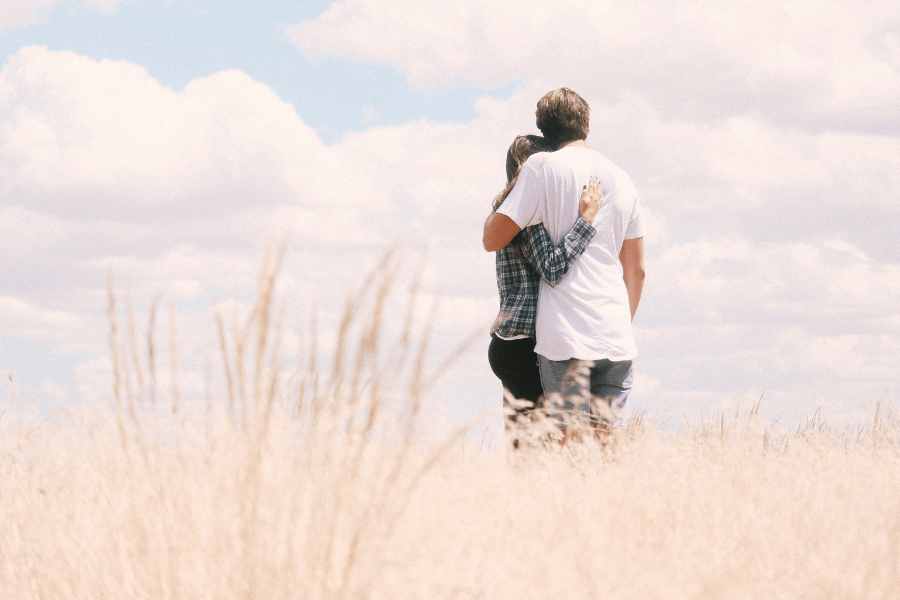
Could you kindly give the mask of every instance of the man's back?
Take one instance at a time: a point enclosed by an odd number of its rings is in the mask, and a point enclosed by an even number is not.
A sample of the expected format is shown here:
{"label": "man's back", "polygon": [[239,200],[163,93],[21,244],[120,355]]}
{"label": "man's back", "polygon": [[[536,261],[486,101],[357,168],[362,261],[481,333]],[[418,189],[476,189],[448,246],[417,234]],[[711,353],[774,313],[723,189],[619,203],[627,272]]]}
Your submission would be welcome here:
{"label": "man's back", "polygon": [[536,329],[537,341],[535,352],[553,361],[574,358],[591,360],[606,359],[617,361],[633,359],[637,352],[632,333],[628,294],[623,279],[619,256],[624,240],[643,236],[639,199],[633,183],[625,173],[598,153],[586,147],[569,145],[553,153],[535,153],[523,166],[515,187],[498,212],[510,217],[520,228],[543,222],[554,243],[558,243],[579,217],[579,201],[582,187],[593,175],[601,184],[605,199],[592,224],[597,232],[584,254],[572,265],[567,276],[555,287],[542,283],[539,299]]}

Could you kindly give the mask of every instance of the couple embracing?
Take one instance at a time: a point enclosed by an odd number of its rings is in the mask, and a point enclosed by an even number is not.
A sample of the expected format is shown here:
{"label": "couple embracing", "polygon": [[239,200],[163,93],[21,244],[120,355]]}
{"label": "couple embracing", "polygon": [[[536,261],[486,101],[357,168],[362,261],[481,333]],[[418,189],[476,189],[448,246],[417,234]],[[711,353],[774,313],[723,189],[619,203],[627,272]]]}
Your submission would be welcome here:
{"label": "couple embracing", "polygon": [[[547,93],[537,104],[537,125],[544,136],[520,136],[512,143],[507,158],[508,185],[497,198],[484,226],[483,243],[485,250],[496,253],[497,282],[500,294],[500,312],[492,327],[489,358],[492,369],[503,384],[508,430],[532,410],[541,409],[557,423],[565,440],[572,431],[588,426],[597,432],[623,427],[624,406],[632,385],[632,362],[637,353],[631,323],[639,303],[644,282],[643,221],[637,191],[626,173],[588,146],[589,106],[578,94],[564,87]],[[525,402],[509,402],[510,396]]]}

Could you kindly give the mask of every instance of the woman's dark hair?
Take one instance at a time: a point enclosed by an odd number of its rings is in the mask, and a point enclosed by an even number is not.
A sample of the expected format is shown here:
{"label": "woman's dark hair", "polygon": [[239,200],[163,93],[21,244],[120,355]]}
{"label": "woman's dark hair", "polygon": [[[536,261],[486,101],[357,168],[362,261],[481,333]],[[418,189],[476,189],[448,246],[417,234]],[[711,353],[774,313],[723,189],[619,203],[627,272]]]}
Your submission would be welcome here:
{"label": "woman's dark hair", "polygon": [[[508,150],[506,164],[507,178],[508,184],[493,201],[493,210],[496,211],[502,204],[514,187],[521,167],[528,158],[535,153],[554,150],[543,137],[535,135],[516,136]],[[508,246],[519,260],[532,272],[536,272],[535,269],[525,257],[521,244],[521,232],[513,238]]]}
{"label": "woman's dark hair", "polygon": [[493,202],[493,210],[497,210],[514,187],[520,169],[528,157],[538,152],[550,151],[553,149],[543,137],[535,135],[517,136],[509,148],[506,161],[507,185],[495,198]]}

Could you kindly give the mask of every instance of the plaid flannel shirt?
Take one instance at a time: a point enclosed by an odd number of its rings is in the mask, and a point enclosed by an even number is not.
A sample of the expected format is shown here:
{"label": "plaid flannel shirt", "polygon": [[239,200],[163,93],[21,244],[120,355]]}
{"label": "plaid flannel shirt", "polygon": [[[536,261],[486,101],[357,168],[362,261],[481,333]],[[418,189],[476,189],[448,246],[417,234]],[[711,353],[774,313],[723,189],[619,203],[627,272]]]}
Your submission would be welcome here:
{"label": "plaid flannel shirt", "polygon": [[[543,224],[528,227],[519,232],[507,246],[496,253],[496,267],[497,281],[500,298],[500,311],[491,328],[491,333],[504,338],[508,338],[525,335],[535,339],[536,312],[541,278],[554,287],[568,271],[572,263],[583,253],[596,231],[590,223],[579,217],[560,245],[554,246],[550,237]],[[526,260],[522,261],[517,254],[516,248]]]}

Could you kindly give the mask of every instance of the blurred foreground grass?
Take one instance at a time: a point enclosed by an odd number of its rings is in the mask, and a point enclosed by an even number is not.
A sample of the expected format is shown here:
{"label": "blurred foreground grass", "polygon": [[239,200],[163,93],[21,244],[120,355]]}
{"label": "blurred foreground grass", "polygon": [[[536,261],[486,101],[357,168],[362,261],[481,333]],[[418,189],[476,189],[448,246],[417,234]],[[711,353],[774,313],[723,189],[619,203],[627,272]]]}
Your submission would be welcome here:
{"label": "blurred foreground grass", "polygon": [[[897,598],[900,591],[900,414],[882,406],[868,423],[836,430],[815,417],[790,432],[759,421],[753,409],[686,424],[681,432],[665,431],[636,417],[608,448],[588,442],[566,446],[537,443],[517,452],[461,452],[458,433],[430,428],[423,410],[427,332],[414,332],[410,315],[388,315],[387,297],[397,264],[389,255],[346,309],[335,356],[326,373],[312,357],[286,377],[278,366],[279,322],[271,309],[279,258],[269,254],[254,307],[242,322],[219,317],[221,357],[228,396],[202,409],[180,403],[176,384],[163,411],[148,409],[156,392],[153,339],[138,345],[133,327],[119,327],[112,295],[110,308],[117,408],[106,413],[75,411],[35,425],[0,419],[0,598],[5,600],[70,599],[304,599],[785,598]],[[386,322],[405,324],[388,337]]]}

